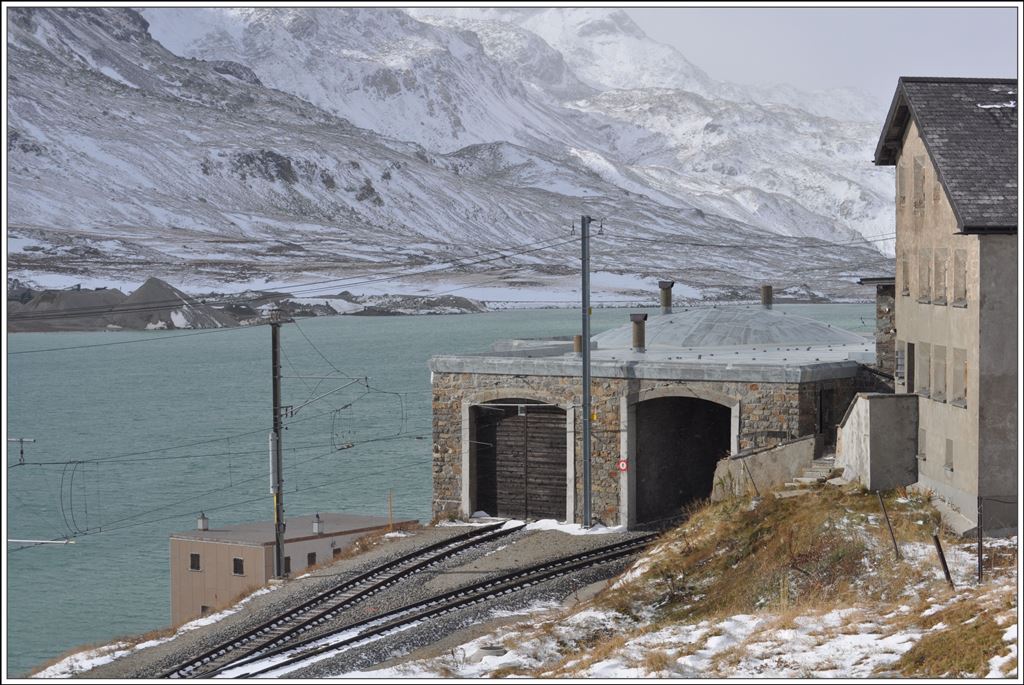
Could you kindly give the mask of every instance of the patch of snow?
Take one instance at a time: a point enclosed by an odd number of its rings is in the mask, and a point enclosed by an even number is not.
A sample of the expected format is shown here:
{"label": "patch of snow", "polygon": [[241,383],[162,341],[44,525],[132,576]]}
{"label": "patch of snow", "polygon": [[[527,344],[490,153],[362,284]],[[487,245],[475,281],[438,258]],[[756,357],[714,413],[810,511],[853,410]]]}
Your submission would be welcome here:
{"label": "patch of snow", "polygon": [[127,643],[120,642],[73,654],[31,677],[44,679],[53,678],[66,678],[71,677],[78,673],[97,667],[129,654],[132,650]]}
{"label": "patch of snow", "polygon": [[580,524],[559,522],[553,519],[542,519],[531,523],[526,526],[526,530],[555,530],[572,535],[593,535],[625,532],[626,528],[623,526],[607,527],[599,524],[586,529]]}

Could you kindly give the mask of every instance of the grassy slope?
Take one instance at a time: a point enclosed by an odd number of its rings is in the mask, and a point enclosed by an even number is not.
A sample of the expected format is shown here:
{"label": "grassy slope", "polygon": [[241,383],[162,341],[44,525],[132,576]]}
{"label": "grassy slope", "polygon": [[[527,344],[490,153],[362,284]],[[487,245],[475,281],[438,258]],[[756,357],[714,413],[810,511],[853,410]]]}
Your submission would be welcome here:
{"label": "grassy slope", "polygon": [[554,677],[867,676],[987,676],[996,666],[1004,676],[1016,672],[1016,546],[989,541],[989,577],[980,588],[971,577],[976,558],[969,545],[942,537],[959,590],[952,591],[943,578],[931,539],[940,519],[925,498],[901,492],[886,495],[886,504],[905,559],[896,559],[876,495],[851,487],[826,487],[794,499],[739,499],[695,508],[686,523],[666,533],[629,571],[590,601],[570,611],[496,632],[464,647],[468,656],[481,644],[502,643],[510,654],[476,663],[469,659],[445,659],[409,664],[394,674],[427,674]]}

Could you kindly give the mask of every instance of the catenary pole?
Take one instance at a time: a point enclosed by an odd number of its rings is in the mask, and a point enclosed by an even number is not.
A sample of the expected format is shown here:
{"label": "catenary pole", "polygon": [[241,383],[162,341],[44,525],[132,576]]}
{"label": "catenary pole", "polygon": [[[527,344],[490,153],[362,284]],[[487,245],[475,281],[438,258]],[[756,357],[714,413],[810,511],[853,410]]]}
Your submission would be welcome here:
{"label": "catenary pole", "polygon": [[592,524],[591,502],[591,377],[590,320],[591,316],[590,297],[590,259],[589,246],[591,217],[584,214],[581,218],[582,314],[582,392],[583,414],[582,420],[583,474],[583,526],[588,529]]}
{"label": "catenary pole", "polygon": [[19,465],[23,465],[25,463],[24,456],[24,443],[34,443],[36,439],[30,438],[18,437],[20,438],[8,438],[6,442],[15,442],[19,443]]}
{"label": "catenary pole", "polygon": [[271,486],[274,502],[275,545],[274,564],[274,576],[280,578],[284,576],[284,542],[285,526],[283,500],[283,435],[281,397],[281,375],[280,342],[281,310],[275,309],[270,312],[270,324],[272,335],[272,380],[273,430],[271,436],[271,473],[272,481]]}

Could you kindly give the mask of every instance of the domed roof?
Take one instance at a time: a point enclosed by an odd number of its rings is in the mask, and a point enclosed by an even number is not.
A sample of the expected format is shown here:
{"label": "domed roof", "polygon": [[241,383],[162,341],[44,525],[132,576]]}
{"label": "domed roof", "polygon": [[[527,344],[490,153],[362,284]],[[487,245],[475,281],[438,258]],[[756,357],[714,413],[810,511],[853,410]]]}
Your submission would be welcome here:
{"label": "domed roof", "polygon": [[[646,325],[646,347],[703,348],[758,345],[765,346],[801,345],[812,346],[863,344],[867,341],[864,336],[805,317],[758,306],[726,306],[715,307],[705,306],[680,309],[672,314],[650,316]],[[593,336],[599,349],[631,348],[632,344],[632,323]]]}

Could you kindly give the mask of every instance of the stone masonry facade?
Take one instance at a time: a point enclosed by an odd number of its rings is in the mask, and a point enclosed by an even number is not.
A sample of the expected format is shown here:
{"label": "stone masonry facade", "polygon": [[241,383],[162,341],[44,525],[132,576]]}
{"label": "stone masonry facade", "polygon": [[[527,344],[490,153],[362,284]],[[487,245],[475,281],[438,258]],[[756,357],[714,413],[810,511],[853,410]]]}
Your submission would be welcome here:
{"label": "stone masonry facade", "polygon": [[875,333],[876,347],[876,364],[880,370],[890,375],[894,375],[896,370],[896,335],[895,312],[895,283],[890,284],[880,284],[876,286],[876,329]]}
{"label": "stone masonry facade", "polygon": [[[592,391],[593,422],[592,427],[592,514],[606,525],[617,525],[620,520],[620,475],[616,465],[621,456],[622,397],[631,403],[648,398],[678,395],[710,400],[739,408],[739,429],[736,441],[739,450],[765,447],[819,432],[821,412],[832,419],[828,428],[833,431],[856,392],[863,389],[865,378],[850,377],[799,383],[759,383],[732,381],[691,381],[594,377]],[[432,507],[434,518],[447,518],[467,514],[461,511],[462,444],[462,407],[464,400],[474,404],[500,398],[521,398],[577,408],[582,404],[580,376],[538,376],[435,372],[433,376],[433,488]],[[581,519],[582,428],[580,411],[575,411],[576,521]]]}

